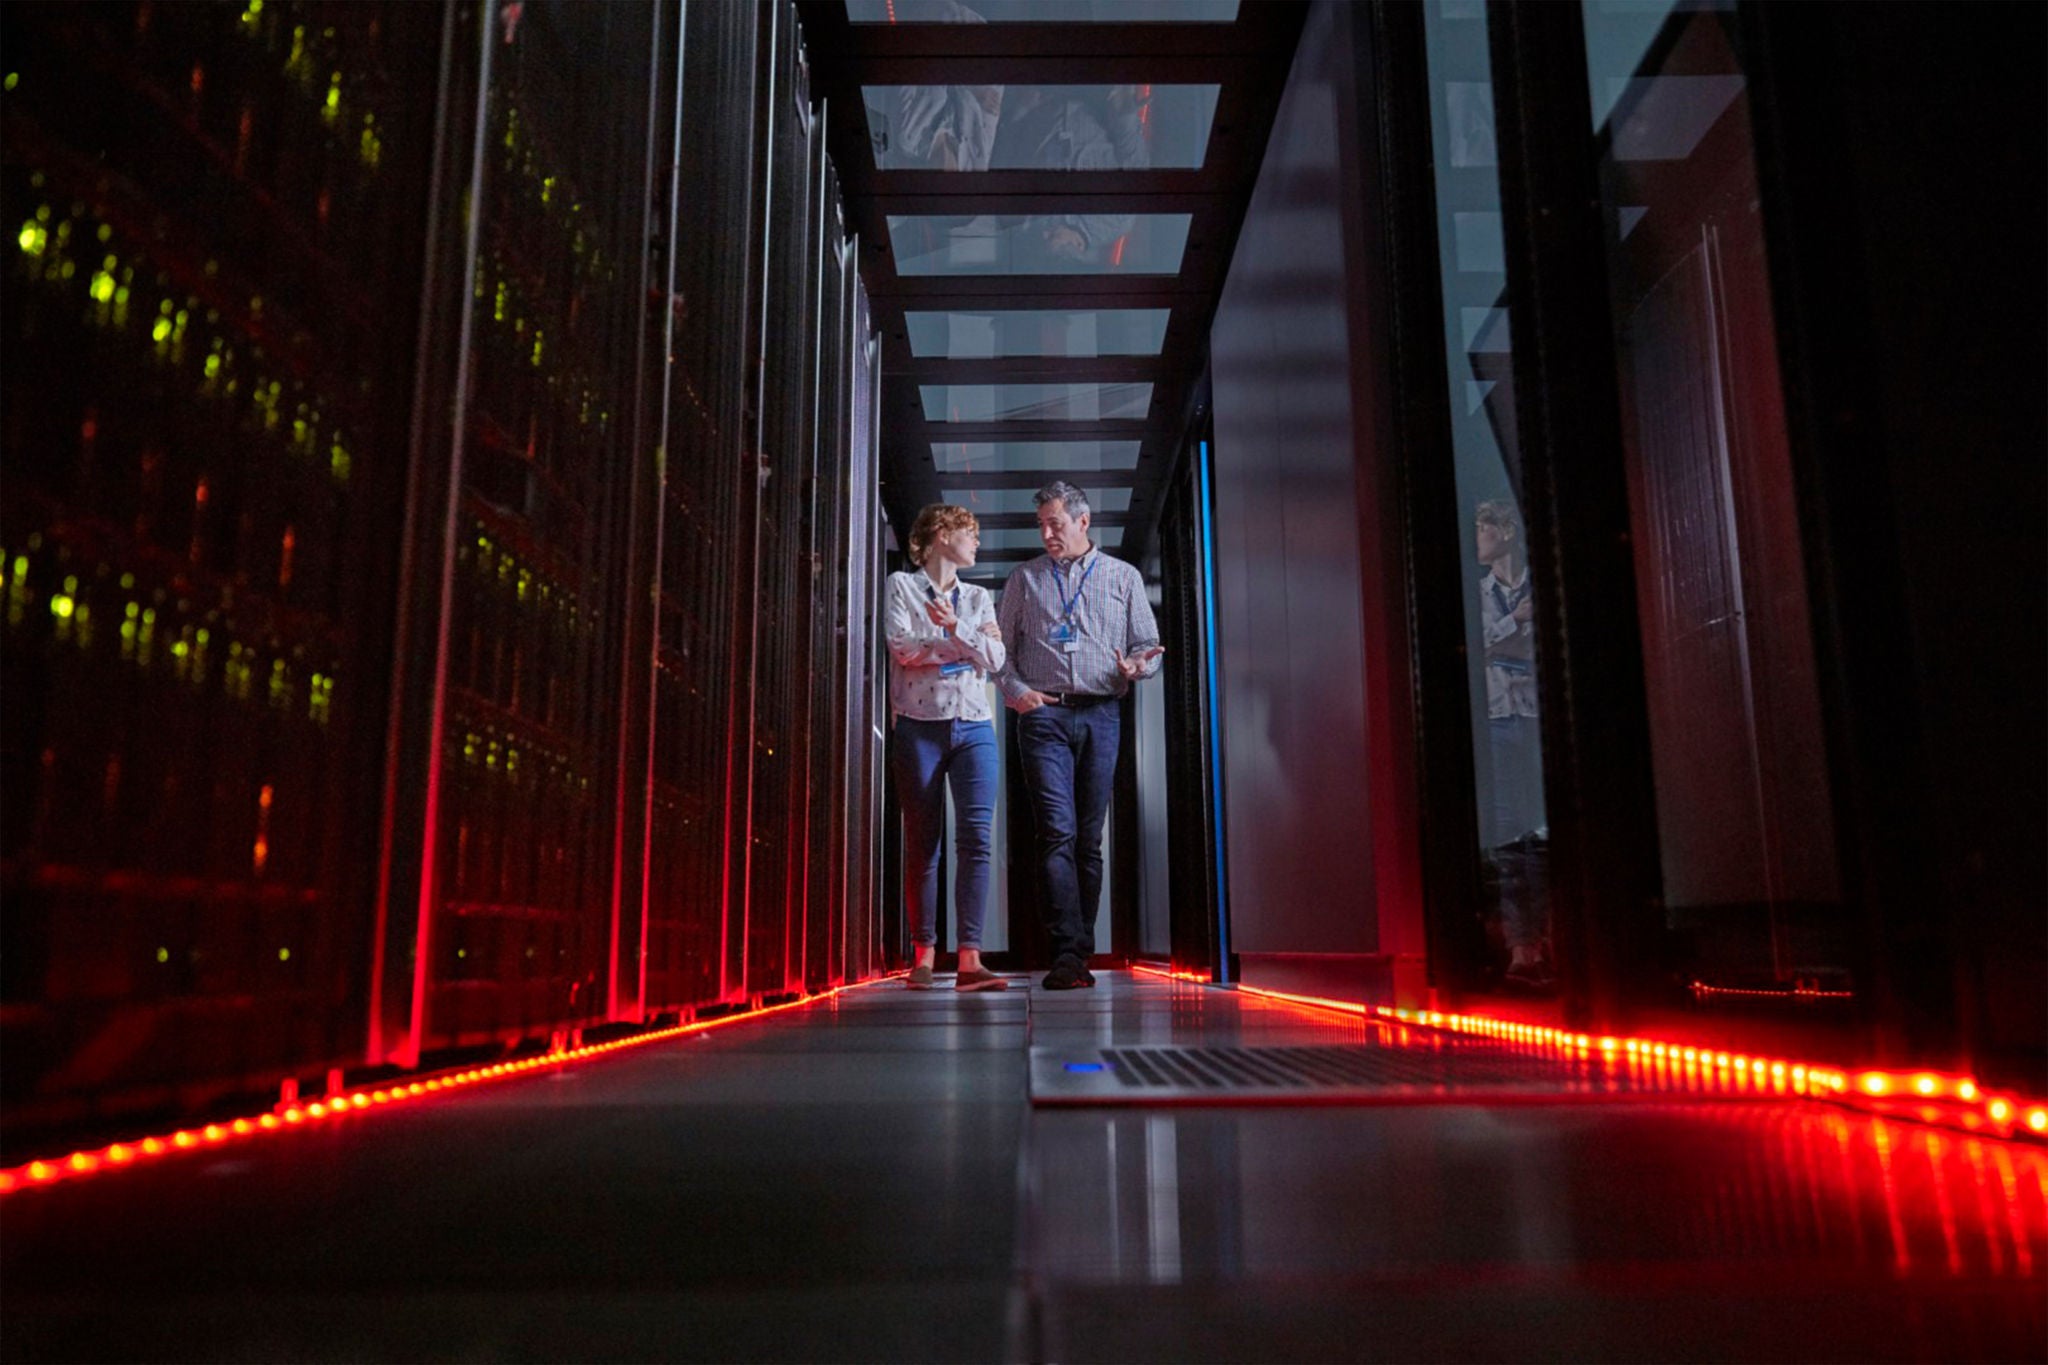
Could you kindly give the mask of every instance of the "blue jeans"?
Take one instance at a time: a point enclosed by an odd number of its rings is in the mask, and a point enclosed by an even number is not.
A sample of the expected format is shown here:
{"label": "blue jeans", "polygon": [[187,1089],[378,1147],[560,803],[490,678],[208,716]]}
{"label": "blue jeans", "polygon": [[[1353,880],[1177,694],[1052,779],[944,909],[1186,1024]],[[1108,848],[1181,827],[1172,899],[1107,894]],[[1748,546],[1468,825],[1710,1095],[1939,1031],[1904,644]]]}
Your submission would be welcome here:
{"label": "blue jeans", "polygon": [[1042,914],[1056,960],[1085,967],[1094,950],[1093,926],[1103,881],[1102,835],[1112,788],[1120,740],[1120,704],[1114,701],[1083,707],[1044,706],[1020,716],[1017,722],[1024,780],[1031,796],[1041,860]]}
{"label": "blue jeans", "polygon": [[904,882],[912,943],[922,947],[936,944],[939,851],[944,825],[944,784],[950,781],[955,808],[955,896],[960,948],[979,950],[986,907],[992,848],[992,828],[1000,756],[991,722],[955,720],[924,721],[898,717],[891,747],[905,836]]}

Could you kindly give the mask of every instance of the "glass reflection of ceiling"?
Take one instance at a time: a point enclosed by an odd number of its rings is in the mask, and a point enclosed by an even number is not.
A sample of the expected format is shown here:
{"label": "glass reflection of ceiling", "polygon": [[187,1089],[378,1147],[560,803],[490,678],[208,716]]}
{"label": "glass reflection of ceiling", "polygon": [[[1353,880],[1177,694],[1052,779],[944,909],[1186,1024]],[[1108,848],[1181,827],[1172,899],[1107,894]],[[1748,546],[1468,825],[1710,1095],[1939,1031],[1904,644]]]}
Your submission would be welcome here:
{"label": "glass reflection of ceiling", "polygon": [[[1009,528],[1000,530],[982,530],[979,545],[981,551],[1043,550],[1043,541],[1036,528]],[[1123,533],[1122,526],[1098,527],[1091,523],[1089,534],[1091,540],[1100,547],[1110,548],[1120,545]]]}
{"label": "glass reflection of ceiling", "polygon": [[1068,213],[1012,217],[989,215],[888,215],[887,222],[897,273],[904,277],[1126,274],[1131,275],[1177,275],[1191,226],[1192,214]]}
{"label": "glass reflection of ceiling", "polygon": [[916,85],[862,87],[869,133],[878,170],[1004,171],[1092,171],[1198,169],[1203,165],[1221,85],[1024,85],[976,86]]}
{"label": "glass reflection of ceiling", "polygon": [[1068,23],[1227,23],[1236,20],[1241,0],[845,0],[849,21],[858,24],[887,24],[1051,22]]}
{"label": "glass reflection of ceiling", "polygon": [[[1004,514],[1036,514],[1035,489],[964,489],[946,488],[941,491],[941,501],[964,507],[980,516]],[[1097,489],[1083,486],[1094,513],[1114,514],[1128,512],[1134,492],[1127,487]]]}
{"label": "glass reflection of ceiling", "polygon": [[934,422],[1085,421],[1143,419],[1150,405],[1153,387],[1150,381],[1109,383],[1087,382],[1051,383],[920,385],[925,420]]}
{"label": "glass reflection of ceiling", "polygon": [[1097,358],[1107,356],[1156,356],[1162,353],[1170,309],[1112,309],[1084,311],[1026,310],[979,312],[906,312],[910,348],[914,357],[956,359],[1037,357]]}
{"label": "glass reflection of ceiling", "polygon": [[[1078,473],[1136,469],[1142,444],[1137,440],[1098,441],[933,442],[931,448],[934,467],[938,472],[963,474],[1035,471]],[[1081,480],[1084,491],[1094,492]]]}

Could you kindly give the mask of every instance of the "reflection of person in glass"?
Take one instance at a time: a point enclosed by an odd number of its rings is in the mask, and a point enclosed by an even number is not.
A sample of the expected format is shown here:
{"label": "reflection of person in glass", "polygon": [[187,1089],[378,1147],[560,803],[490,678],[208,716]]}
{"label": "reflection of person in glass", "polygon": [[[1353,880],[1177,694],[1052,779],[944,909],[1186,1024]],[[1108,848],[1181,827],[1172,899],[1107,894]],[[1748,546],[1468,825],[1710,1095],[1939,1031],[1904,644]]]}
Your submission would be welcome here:
{"label": "reflection of person in glass", "polygon": [[1492,779],[1490,798],[1482,803],[1482,841],[1498,869],[1501,922],[1510,956],[1506,979],[1511,986],[1543,988],[1553,984],[1547,906],[1542,886],[1541,847],[1545,840],[1535,661],[1534,607],[1528,571],[1523,557],[1521,520],[1511,501],[1483,501],[1475,511],[1476,558],[1486,569],[1479,586],[1487,700],[1487,730]]}
{"label": "reflection of person in glass", "polygon": [[[1152,164],[1141,117],[1142,95],[1134,85],[1091,87],[1014,87],[1003,109],[993,149],[992,164],[1000,168],[1088,171],[1146,169]],[[1113,243],[1130,230],[1132,214],[1074,214],[1036,216],[1025,221],[1024,236],[1055,259],[1092,262],[1113,249]]]}
{"label": "reflection of person in glass", "polygon": [[[907,85],[895,87],[892,126],[877,137],[878,164],[888,169],[922,169],[952,171],[987,171],[1005,94],[1003,85]],[[982,15],[954,0],[904,0],[901,20],[916,23],[985,23]]]}
{"label": "reflection of person in glass", "polygon": [[909,535],[909,555],[920,569],[890,575],[885,598],[885,638],[893,660],[889,683],[894,729],[890,747],[904,823],[904,884],[915,959],[907,984],[912,989],[931,989],[936,951],[938,867],[947,785],[951,786],[955,811],[955,899],[959,938],[958,991],[1004,990],[1007,980],[982,966],[980,949],[990,870],[999,760],[988,688],[989,676],[1002,669],[1007,659],[988,590],[958,580],[958,571],[975,564],[979,537],[977,520],[964,508],[936,503],[921,510]]}
{"label": "reflection of person in glass", "polygon": [[[870,119],[883,121],[875,133],[878,164],[886,169],[935,169],[953,171],[1100,171],[1150,168],[1151,156],[1144,120],[1147,97],[1137,86],[930,86],[898,86],[870,96]],[[1134,214],[1076,212],[1025,216],[925,216],[920,237],[897,239],[898,254],[912,259],[940,249],[971,264],[975,274],[992,265],[1012,273],[1057,273],[1122,264],[1120,244],[1134,226]],[[953,4],[954,22],[975,22],[972,12]],[[983,251],[971,248],[974,238],[988,241]]]}

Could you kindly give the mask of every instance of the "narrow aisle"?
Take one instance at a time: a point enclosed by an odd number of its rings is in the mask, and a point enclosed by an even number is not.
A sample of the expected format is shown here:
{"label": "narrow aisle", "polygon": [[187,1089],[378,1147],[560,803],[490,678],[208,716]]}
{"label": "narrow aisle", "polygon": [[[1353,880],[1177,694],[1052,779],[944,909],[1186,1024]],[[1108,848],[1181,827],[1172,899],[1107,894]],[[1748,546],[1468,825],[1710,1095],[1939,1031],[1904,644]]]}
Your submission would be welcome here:
{"label": "narrow aisle", "polygon": [[1352,1016],[1106,971],[1095,990],[957,996],[881,983],[754,1021],[280,1137],[10,1196],[5,1207],[6,1359],[613,1360],[2031,1359],[2042,1355],[2048,1256],[2048,1153],[1804,1103],[1668,1100],[1358,1105],[1033,1107],[1026,1058],[1116,1046],[1354,1046],[1414,1069],[1428,1049]]}

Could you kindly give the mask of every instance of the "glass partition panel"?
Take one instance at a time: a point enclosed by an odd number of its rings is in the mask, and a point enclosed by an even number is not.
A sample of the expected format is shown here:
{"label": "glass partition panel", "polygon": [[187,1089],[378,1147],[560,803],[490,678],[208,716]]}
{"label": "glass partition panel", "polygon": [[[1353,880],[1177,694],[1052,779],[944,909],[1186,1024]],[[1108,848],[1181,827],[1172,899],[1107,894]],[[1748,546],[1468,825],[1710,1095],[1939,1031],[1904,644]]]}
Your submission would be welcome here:
{"label": "glass partition panel", "polygon": [[909,345],[914,357],[956,359],[1034,357],[1100,358],[1106,356],[1158,356],[1162,351],[1170,309],[1045,310],[906,312]]}
{"label": "glass partition panel", "polygon": [[1191,214],[1090,213],[1079,205],[1076,212],[1011,216],[981,215],[889,215],[887,221],[897,273],[905,277],[1123,274],[1132,275],[1175,275],[1179,270],[1191,224]]}
{"label": "glass partition panel", "polygon": [[[979,516],[1006,514],[1036,514],[1035,490],[1026,488],[987,490],[965,489],[944,489],[941,495],[944,501],[965,507]],[[1087,495],[1092,511],[1097,514],[1118,514],[1128,511],[1133,494],[1129,487],[1109,488],[1088,487],[1083,490]]]}
{"label": "glass partition panel", "polygon": [[983,385],[920,385],[925,420],[934,422],[1087,421],[1143,419],[1150,405],[1153,386],[1150,382],[1105,383],[1078,382]]}
{"label": "glass partition panel", "polygon": [[1008,85],[865,86],[863,92],[870,139],[878,170],[988,171],[1198,169],[1203,163],[1221,87],[1217,85]]}
{"label": "glass partition panel", "polygon": [[931,449],[934,466],[939,472],[960,474],[1029,471],[1060,473],[1135,470],[1140,454],[1142,442],[1136,440],[1108,441],[1012,442],[934,442]]}
{"label": "glass partition panel", "polygon": [[1614,329],[1670,959],[1700,991],[1837,992],[1848,986],[1847,927],[1841,903],[1798,508],[1787,433],[1746,87],[1731,0],[1597,0],[1582,7]]}
{"label": "glass partition panel", "polygon": [[1031,22],[1076,23],[1224,23],[1235,21],[1241,0],[845,0],[849,20],[855,24],[992,23]]}
{"label": "glass partition panel", "polygon": [[1540,740],[1533,593],[1521,507],[1521,463],[1516,431],[1493,97],[1486,23],[1478,0],[1435,0],[1425,8],[1447,372],[1460,535],[1468,547],[1463,587],[1482,893],[1479,930],[1465,945],[1471,958],[1456,965],[1469,986],[1538,994],[1553,991],[1556,977],[1550,928],[1548,827]]}

